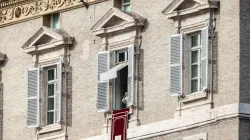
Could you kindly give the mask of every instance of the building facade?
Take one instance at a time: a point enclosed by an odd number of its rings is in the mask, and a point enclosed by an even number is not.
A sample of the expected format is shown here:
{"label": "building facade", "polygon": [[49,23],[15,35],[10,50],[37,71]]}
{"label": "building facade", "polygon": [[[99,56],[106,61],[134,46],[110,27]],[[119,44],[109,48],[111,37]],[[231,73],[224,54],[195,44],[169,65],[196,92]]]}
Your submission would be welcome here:
{"label": "building facade", "polygon": [[[0,60],[1,64],[0,91],[0,139],[9,140],[109,140],[111,131],[111,119],[113,111],[129,107],[127,136],[129,140],[242,140],[250,140],[250,93],[250,52],[249,23],[250,1],[246,0],[160,0],[154,1],[146,0],[10,0],[0,0]],[[126,102],[122,101],[126,95]]]}

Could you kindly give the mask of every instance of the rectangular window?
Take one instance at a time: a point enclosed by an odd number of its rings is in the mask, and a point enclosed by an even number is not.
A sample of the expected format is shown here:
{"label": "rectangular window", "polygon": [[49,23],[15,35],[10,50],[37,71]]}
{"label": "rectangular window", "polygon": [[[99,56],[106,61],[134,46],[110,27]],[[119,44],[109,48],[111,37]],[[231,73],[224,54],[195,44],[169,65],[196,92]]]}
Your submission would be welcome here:
{"label": "rectangular window", "polygon": [[118,63],[123,62],[128,60],[128,55],[127,50],[118,50],[120,51],[116,51],[115,54],[115,62]]}
{"label": "rectangular window", "polygon": [[46,101],[46,119],[47,125],[52,124],[53,124],[57,121],[55,119],[56,111],[56,99],[57,79],[56,68],[50,68],[46,70]]}
{"label": "rectangular window", "polygon": [[130,0],[122,0],[122,10],[126,12],[130,12],[131,10],[131,4]]}
{"label": "rectangular window", "polygon": [[201,52],[201,37],[199,32],[198,34],[196,34],[190,35],[190,66],[190,93],[194,93],[200,91],[200,74]]}
{"label": "rectangular window", "polygon": [[58,13],[54,13],[56,14],[52,14],[51,17],[50,22],[51,20],[50,24],[50,28],[54,29],[58,29],[59,27],[59,22],[60,14]]}
{"label": "rectangular window", "polygon": [[[98,79],[97,88],[97,106],[98,112],[105,112],[111,109],[116,110],[117,110],[128,107],[132,105],[133,105],[134,74],[134,45],[130,45],[126,48],[128,49],[123,49],[116,51],[108,52],[110,51],[100,52],[98,54],[98,74],[100,78]],[[112,94],[110,98],[109,90],[112,89]],[[112,88],[108,87],[110,82],[111,82]],[[111,55],[113,57],[110,57],[110,53]],[[110,58],[114,58],[112,59],[110,61]]]}
{"label": "rectangular window", "polygon": [[45,26],[52,29],[56,29],[60,28],[60,14],[58,13],[53,13],[55,14],[51,14],[43,16],[43,26]]}

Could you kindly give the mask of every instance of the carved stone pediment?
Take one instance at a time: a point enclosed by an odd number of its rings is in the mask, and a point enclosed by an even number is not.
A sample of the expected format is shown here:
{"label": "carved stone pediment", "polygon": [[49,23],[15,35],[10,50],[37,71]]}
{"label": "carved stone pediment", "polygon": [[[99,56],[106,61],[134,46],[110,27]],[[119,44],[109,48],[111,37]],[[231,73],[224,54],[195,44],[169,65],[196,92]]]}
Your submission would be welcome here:
{"label": "carved stone pediment", "polygon": [[204,2],[200,0],[174,0],[164,11],[163,9],[163,13],[167,15],[168,18],[174,18],[180,16],[188,15],[194,13],[195,13],[208,9],[214,8],[218,8],[218,2]]}
{"label": "carved stone pediment", "polygon": [[126,30],[132,27],[139,26],[143,26],[144,24],[145,18],[144,18],[140,16],[135,13],[131,12],[125,12],[119,9],[115,8],[111,8],[91,29],[91,31],[92,29],[95,35],[100,36],[104,34],[114,33],[114,32]]}
{"label": "carved stone pediment", "polygon": [[73,37],[72,37],[62,29],[58,29],[54,30],[46,27],[42,27],[27,41],[26,42],[22,47],[27,53],[37,53],[40,51],[57,48],[58,47],[64,47],[62,46],[73,44]]}

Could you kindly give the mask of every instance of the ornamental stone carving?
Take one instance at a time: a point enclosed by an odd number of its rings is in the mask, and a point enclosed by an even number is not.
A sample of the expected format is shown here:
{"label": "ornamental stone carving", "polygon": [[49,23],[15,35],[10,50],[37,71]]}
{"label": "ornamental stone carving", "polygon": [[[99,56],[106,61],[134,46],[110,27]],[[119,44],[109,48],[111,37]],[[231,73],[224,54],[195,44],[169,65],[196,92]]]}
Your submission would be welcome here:
{"label": "ornamental stone carving", "polygon": [[[0,27],[12,23],[12,24],[18,21],[36,17],[39,16],[51,13],[52,12],[59,11],[65,9],[84,6],[85,5],[80,2],[80,0],[23,0],[19,1],[8,1],[0,3]],[[85,0],[86,3],[91,4],[97,3],[106,0]]]}

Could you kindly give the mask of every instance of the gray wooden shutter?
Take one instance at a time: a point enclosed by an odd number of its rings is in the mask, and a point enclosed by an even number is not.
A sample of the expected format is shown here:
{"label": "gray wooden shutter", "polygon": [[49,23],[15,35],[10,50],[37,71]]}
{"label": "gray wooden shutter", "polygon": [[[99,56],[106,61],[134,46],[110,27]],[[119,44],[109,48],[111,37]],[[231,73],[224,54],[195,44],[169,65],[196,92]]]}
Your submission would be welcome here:
{"label": "gray wooden shutter", "polygon": [[204,28],[201,32],[201,90],[203,90],[207,89],[208,77],[208,27]]}
{"label": "gray wooden shutter", "polygon": [[172,96],[178,96],[182,95],[182,44],[183,36],[180,34],[176,34],[178,35],[172,35],[170,38],[169,62],[169,95]]}
{"label": "gray wooden shutter", "polygon": [[102,52],[98,53],[98,80],[97,97],[97,111],[100,112],[105,112],[109,110],[108,98],[109,94],[109,81],[100,81],[100,74],[106,72],[109,68],[109,52],[105,51],[106,52]]}
{"label": "gray wooden shutter", "polygon": [[28,73],[27,80],[28,78],[28,98],[27,115],[27,127],[30,128],[38,127],[39,125],[39,68],[31,68],[33,69],[29,69],[27,73]]}
{"label": "gray wooden shutter", "polygon": [[134,88],[134,53],[135,49],[134,51],[134,46],[132,45],[128,47],[128,84],[127,91],[128,93],[127,106],[129,106],[133,105],[133,98],[134,94],[133,96]]}
{"label": "gray wooden shutter", "polygon": [[61,120],[61,98],[62,90],[61,92],[62,88],[61,89],[62,85],[62,64],[61,60],[58,64],[57,62],[57,72],[56,70],[57,74],[57,85],[56,100],[56,109],[55,118],[56,122],[60,122]]}

